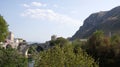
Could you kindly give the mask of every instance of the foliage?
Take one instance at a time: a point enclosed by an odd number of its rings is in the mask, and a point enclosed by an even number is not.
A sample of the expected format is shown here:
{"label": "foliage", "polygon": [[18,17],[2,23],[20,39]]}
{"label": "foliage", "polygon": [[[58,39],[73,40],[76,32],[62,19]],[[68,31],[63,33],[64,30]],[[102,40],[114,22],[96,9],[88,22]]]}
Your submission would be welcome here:
{"label": "foliage", "polygon": [[96,56],[97,52],[95,51],[100,48],[98,47],[104,47],[105,46],[104,43],[104,39],[103,32],[101,31],[97,31],[89,38],[87,47],[89,47],[87,49],[88,53],[94,55],[92,56]]}
{"label": "foliage", "polygon": [[119,35],[115,35],[111,37],[111,43],[112,45],[116,45],[120,43],[120,36]]}
{"label": "foliage", "polygon": [[19,54],[18,53],[15,49],[8,48],[6,49],[0,48],[0,67],[27,67],[27,59],[23,56]]}
{"label": "foliage", "polygon": [[95,31],[91,37],[90,37],[88,41],[90,45],[91,44],[95,46],[102,46],[103,44],[104,39],[103,32],[101,31],[96,31],[96,33]]}
{"label": "foliage", "polygon": [[36,51],[37,46],[35,45],[33,45],[29,47],[28,54],[32,54],[37,52]]}
{"label": "foliage", "polygon": [[119,61],[120,63],[120,36],[116,35],[112,36],[111,38],[103,36],[103,33],[101,33],[98,31],[96,32],[90,37],[86,46],[87,46],[87,49],[86,50],[89,55],[94,56],[92,57],[96,60],[99,60],[99,66],[102,67],[119,67],[120,66]]}
{"label": "foliage", "polygon": [[28,60],[30,60],[30,61],[35,59],[37,54],[37,48],[38,46],[34,44],[30,44],[33,45],[29,47],[28,52],[29,56]]}
{"label": "foliage", "polygon": [[72,44],[74,47],[78,47],[84,49],[86,49],[86,41],[81,41],[78,39],[77,39],[73,41]]}
{"label": "foliage", "polygon": [[70,42],[66,39],[62,37],[60,37],[55,40],[50,41],[50,46],[60,45],[61,47],[64,46],[64,45],[69,43]]}
{"label": "foliage", "polygon": [[74,53],[74,46],[70,44],[64,44],[63,48],[62,46],[61,48],[60,45],[57,45],[50,49],[46,50],[42,52],[41,51],[36,60],[36,65],[35,63],[36,66],[34,67],[98,67],[98,66],[94,61],[94,59],[89,56],[84,52],[83,52],[81,48],[77,48],[76,51],[77,49],[77,53]]}
{"label": "foliage", "polygon": [[0,16],[0,42],[3,42],[6,38],[8,34],[8,24],[7,23],[1,15]]}

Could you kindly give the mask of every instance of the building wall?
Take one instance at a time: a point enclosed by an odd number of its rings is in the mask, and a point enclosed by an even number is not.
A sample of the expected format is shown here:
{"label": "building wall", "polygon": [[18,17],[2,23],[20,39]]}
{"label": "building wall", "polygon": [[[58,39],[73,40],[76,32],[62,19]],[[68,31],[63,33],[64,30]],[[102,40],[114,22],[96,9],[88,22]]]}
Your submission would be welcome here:
{"label": "building wall", "polygon": [[11,41],[12,42],[14,42],[14,34],[11,32],[9,32],[7,39]]}

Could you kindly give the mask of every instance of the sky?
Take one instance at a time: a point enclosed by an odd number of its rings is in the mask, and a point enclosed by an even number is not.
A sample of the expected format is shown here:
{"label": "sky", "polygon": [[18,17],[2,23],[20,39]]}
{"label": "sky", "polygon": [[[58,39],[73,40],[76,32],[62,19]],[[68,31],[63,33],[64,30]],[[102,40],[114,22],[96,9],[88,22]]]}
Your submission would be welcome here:
{"label": "sky", "polygon": [[16,38],[22,38],[29,42],[44,42],[50,40],[52,35],[57,35],[58,37],[62,37],[66,38],[68,37],[72,37],[75,33],[80,27],[83,23],[84,21],[90,14],[102,11],[106,11],[110,10],[115,7],[120,6],[120,1],[118,0],[1,0],[0,5],[0,13],[4,18],[9,25],[9,30],[13,32]]}

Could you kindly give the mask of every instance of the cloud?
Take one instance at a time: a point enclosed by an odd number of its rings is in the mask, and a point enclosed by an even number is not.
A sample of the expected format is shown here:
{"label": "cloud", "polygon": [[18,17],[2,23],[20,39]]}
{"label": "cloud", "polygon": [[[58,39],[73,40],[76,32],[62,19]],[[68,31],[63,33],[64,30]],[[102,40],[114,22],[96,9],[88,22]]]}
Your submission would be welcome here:
{"label": "cloud", "polygon": [[58,5],[54,4],[53,7],[58,8]]}
{"label": "cloud", "polygon": [[37,7],[41,7],[42,6],[46,7],[47,5],[48,4],[44,4],[39,2],[32,2],[31,5]]}
{"label": "cloud", "polygon": [[61,9],[65,9],[65,7],[62,7],[57,4],[53,4],[52,7]]}
{"label": "cloud", "polygon": [[[38,7],[42,6],[46,6],[47,4],[46,5],[39,2],[33,2],[32,1],[31,6],[37,7],[38,8],[29,7],[31,8],[24,9],[26,10],[22,13],[21,14],[22,17],[32,18],[33,19],[46,20],[55,22],[60,23],[66,24],[79,25],[80,21],[79,23],[79,20],[74,19],[64,14],[59,13],[54,11],[55,10],[49,9],[41,8],[43,9],[39,8]],[[54,7],[59,7],[56,5],[54,5]],[[26,6],[27,8],[27,5],[23,5]]]}
{"label": "cloud", "polygon": [[33,2],[30,4],[24,4],[22,5],[27,8],[30,7],[28,8],[33,7],[46,7],[48,5],[40,2]]}
{"label": "cloud", "polygon": [[79,24],[79,21],[71,18],[70,16],[69,18],[69,16],[57,13],[50,9],[28,9],[24,11],[21,15],[22,16],[31,18],[35,19],[39,19],[53,21],[62,23],[71,24]]}
{"label": "cloud", "polygon": [[27,8],[30,7],[29,5],[25,4],[22,5]]}

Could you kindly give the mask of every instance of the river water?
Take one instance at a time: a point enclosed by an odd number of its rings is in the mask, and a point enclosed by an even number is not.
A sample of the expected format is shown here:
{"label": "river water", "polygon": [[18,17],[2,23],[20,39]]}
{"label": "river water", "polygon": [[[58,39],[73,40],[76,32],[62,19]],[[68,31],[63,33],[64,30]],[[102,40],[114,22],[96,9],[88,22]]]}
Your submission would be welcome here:
{"label": "river water", "polygon": [[28,61],[28,67],[34,67],[34,65],[35,61],[33,59],[32,61]]}

